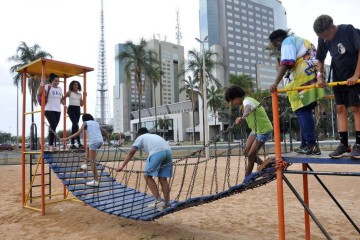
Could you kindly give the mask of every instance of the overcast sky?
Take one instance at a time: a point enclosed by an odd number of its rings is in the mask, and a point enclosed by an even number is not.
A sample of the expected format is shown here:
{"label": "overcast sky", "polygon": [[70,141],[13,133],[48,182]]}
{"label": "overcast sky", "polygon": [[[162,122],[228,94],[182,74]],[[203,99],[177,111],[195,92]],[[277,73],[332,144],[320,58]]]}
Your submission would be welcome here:
{"label": "overcast sky", "polygon": [[[13,76],[9,73],[9,69],[12,64],[6,60],[13,55],[22,40],[30,46],[36,43],[40,45],[42,49],[52,54],[54,59],[94,68],[96,70],[88,74],[88,112],[95,114],[95,108],[98,54],[100,34],[100,0],[0,0],[0,24],[1,28],[0,53],[0,107],[3,113],[0,118],[0,131],[9,132],[16,136],[16,88],[12,83]],[[198,15],[199,5],[198,0],[104,0],[105,26],[105,34],[109,91],[110,89],[109,100],[112,101],[112,88],[114,84],[114,48],[115,44],[131,40],[136,43],[142,37],[149,39],[154,37],[176,43],[176,10],[179,9],[180,15],[180,24],[183,38],[181,43],[185,47],[185,51],[199,46],[194,38],[199,36],[199,26]],[[312,24],[316,17],[322,14],[328,14],[332,16],[336,24],[350,23],[360,29],[360,19],[359,14],[360,0],[282,0],[283,4],[287,10],[288,26],[295,34],[308,39],[316,45],[317,39],[312,29]],[[21,134],[21,114],[19,120],[19,134]],[[19,113],[23,107],[19,103]],[[21,93],[18,100],[21,104]],[[61,129],[62,125],[57,128]]]}

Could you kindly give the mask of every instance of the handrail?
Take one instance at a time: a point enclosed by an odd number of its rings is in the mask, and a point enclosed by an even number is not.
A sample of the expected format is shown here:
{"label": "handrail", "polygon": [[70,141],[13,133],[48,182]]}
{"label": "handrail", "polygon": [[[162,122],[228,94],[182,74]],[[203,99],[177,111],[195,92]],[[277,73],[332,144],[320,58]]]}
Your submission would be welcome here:
{"label": "handrail", "polygon": [[[301,87],[287,88],[278,89],[277,91],[278,93],[281,92],[295,91],[300,90],[316,88],[320,88],[318,84],[311,84],[313,85],[303,86]],[[347,81],[343,81],[339,82],[332,82],[327,84],[328,87],[331,87],[343,85],[347,85]],[[360,83],[360,79],[356,81],[356,83]]]}

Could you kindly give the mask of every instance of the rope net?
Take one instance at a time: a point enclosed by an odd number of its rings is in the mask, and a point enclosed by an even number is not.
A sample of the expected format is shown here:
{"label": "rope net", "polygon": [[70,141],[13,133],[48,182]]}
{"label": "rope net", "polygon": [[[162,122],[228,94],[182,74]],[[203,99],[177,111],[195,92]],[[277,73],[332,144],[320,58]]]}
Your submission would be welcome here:
{"label": "rope net", "polygon": [[[156,206],[148,207],[155,199],[147,185],[144,175],[145,159],[135,155],[122,172],[116,172],[115,168],[125,159],[127,152],[118,146],[104,146],[98,150],[95,162],[99,177],[99,187],[90,187],[85,184],[93,179],[93,174],[89,165],[87,171],[83,171],[80,167],[84,162],[84,153],[72,150],[66,151],[59,151],[45,154],[44,159],[71,193],[78,198],[98,210],[119,216],[141,220],[152,220],[170,213],[186,208],[199,205],[251,189],[265,184],[275,179],[275,173],[276,169],[275,162],[271,161],[260,171],[253,171],[244,181],[247,158],[245,151],[246,127],[242,124],[240,132],[242,141],[236,144],[228,142],[219,146],[218,141],[222,139],[229,139],[233,132],[235,124],[220,133],[203,147],[185,156],[179,158],[173,157],[173,174],[169,181],[171,204],[166,208],[160,211]],[[205,156],[205,147],[209,147],[213,154],[206,160]],[[157,181],[158,188],[161,192],[161,186]],[[259,156],[264,161],[266,156]],[[259,106],[264,102],[266,98],[261,101]]]}

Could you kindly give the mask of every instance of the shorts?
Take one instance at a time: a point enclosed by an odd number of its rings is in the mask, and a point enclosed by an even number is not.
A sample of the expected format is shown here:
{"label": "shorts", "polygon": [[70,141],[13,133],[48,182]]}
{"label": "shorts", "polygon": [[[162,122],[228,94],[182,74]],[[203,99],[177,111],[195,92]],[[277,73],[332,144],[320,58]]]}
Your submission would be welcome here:
{"label": "shorts", "polygon": [[89,150],[95,150],[99,149],[102,145],[102,142],[96,142],[98,143],[93,143],[88,145]]}
{"label": "shorts", "polygon": [[170,178],[172,175],[172,167],[173,169],[172,160],[172,154],[171,150],[166,150],[154,154],[148,157],[146,161],[145,172],[145,176],[163,177]]}
{"label": "shorts", "polygon": [[252,131],[252,132],[249,134],[254,136],[256,135],[256,138],[258,141],[265,142],[272,138],[272,134],[273,132],[272,130],[267,133],[263,134],[255,134],[256,133]]}
{"label": "shorts", "polygon": [[356,85],[346,88],[339,90],[334,90],[334,93],[336,105],[344,105],[347,107],[348,107],[360,104],[360,84],[356,84]]}

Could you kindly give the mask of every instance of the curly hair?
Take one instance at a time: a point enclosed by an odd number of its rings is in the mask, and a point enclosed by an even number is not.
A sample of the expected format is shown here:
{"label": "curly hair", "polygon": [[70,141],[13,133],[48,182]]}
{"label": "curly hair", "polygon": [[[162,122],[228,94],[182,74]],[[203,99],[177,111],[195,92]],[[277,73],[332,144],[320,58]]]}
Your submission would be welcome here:
{"label": "curly hair", "polygon": [[235,99],[236,98],[240,97],[241,98],[245,96],[245,92],[241,87],[236,85],[233,85],[228,88],[227,88],[225,92],[224,97],[227,102],[229,102]]}
{"label": "curly hair", "polygon": [[333,19],[328,15],[319,15],[321,16],[317,17],[315,21],[314,20],[313,28],[316,34],[320,34],[324,32],[330,28],[332,25],[333,27]]}
{"label": "curly hair", "polygon": [[76,81],[72,81],[69,85],[69,90],[72,91],[73,91],[73,88],[75,87],[73,87],[76,82],[78,85],[78,91],[81,91],[82,89],[80,82]]}
{"label": "curly hair", "polygon": [[273,42],[278,39],[284,39],[289,36],[288,32],[290,31],[286,31],[282,29],[278,29],[274,31],[269,35],[268,40],[269,38],[270,42]]}

